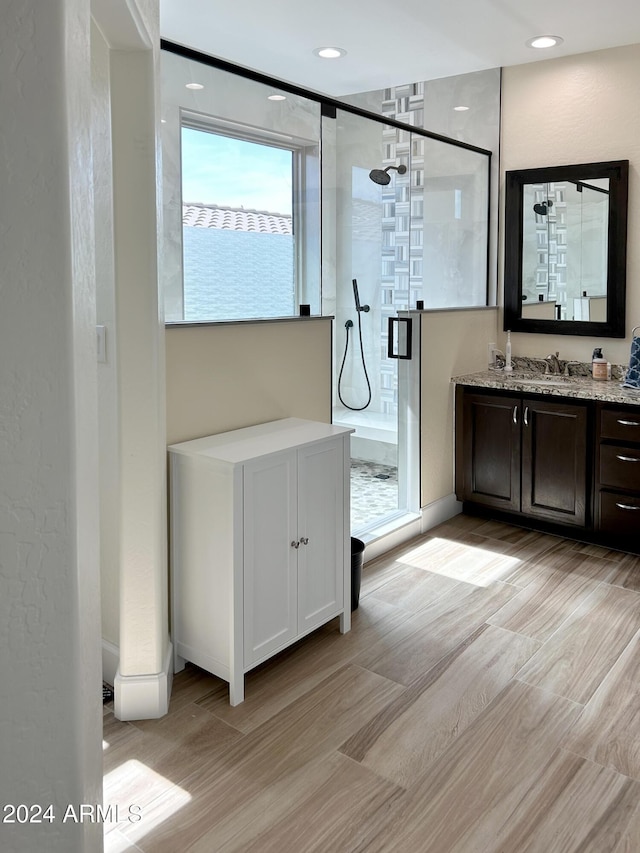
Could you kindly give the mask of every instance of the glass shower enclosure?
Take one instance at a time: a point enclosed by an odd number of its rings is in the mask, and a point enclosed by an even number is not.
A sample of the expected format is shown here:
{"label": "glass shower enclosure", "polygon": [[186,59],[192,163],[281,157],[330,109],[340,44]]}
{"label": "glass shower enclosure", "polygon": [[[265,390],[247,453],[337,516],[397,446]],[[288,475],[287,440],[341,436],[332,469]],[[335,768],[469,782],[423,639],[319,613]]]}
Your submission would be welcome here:
{"label": "glass shower enclosure", "polygon": [[489,182],[490,155],[487,151],[346,109],[323,110],[322,129],[322,203],[323,313],[335,314],[333,422],[353,427],[351,483],[351,534],[370,540],[418,516],[420,509],[420,407],[429,401],[421,401],[420,368],[421,310],[487,305]]}
{"label": "glass shower enclosure", "polygon": [[[490,152],[396,120],[389,111],[398,90],[385,90],[379,115],[163,41],[162,70],[164,233],[163,279],[166,321],[178,323],[225,323],[297,316],[303,303],[312,312],[334,317],[332,421],[352,426],[352,534],[370,540],[420,514],[420,413],[430,401],[420,379],[421,311],[486,305]],[[410,115],[416,99],[397,96],[396,112],[422,124],[422,108]]]}

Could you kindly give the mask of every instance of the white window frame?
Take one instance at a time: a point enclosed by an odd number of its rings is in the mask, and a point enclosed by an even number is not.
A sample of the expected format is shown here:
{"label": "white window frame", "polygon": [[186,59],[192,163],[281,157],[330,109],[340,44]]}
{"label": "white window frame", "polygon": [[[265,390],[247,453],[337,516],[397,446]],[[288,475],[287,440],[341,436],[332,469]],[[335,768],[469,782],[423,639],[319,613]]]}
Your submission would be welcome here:
{"label": "white window frame", "polygon": [[[319,210],[317,217],[310,215],[308,207],[304,202],[306,198],[306,185],[305,164],[309,156],[319,157],[318,143],[311,143],[307,140],[297,139],[290,135],[219,117],[188,110],[180,109],[180,139],[184,128],[195,130],[290,151],[292,156],[292,229],[294,252],[294,305],[291,317],[297,315],[301,303],[314,303],[321,304],[321,295],[319,291],[315,299],[307,291],[309,276],[305,275],[308,254],[314,227],[319,234],[320,217]],[[182,274],[183,302],[184,306],[184,263]],[[182,176],[182,146],[180,152],[180,167]],[[181,178],[181,208],[184,203]],[[237,320],[226,321],[222,319],[211,322],[236,322]],[[265,315],[265,319],[277,319],[271,315]]]}

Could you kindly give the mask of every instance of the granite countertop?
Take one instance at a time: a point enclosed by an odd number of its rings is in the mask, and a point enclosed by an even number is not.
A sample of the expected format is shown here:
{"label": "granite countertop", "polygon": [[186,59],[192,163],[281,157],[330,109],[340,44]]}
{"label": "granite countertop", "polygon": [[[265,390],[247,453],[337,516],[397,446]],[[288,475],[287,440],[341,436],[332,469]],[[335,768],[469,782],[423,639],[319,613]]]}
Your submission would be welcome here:
{"label": "granite countertop", "polygon": [[[577,364],[571,363],[569,376],[544,374],[538,361],[515,357],[513,373],[505,372],[501,369],[488,369],[474,373],[452,377],[451,382],[457,385],[497,389],[507,391],[542,394],[551,396],[636,405],[640,406],[640,392],[621,387],[627,368],[623,365],[614,365],[612,369],[613,378],[609,380],[594,380],[590,373],[590,364],[581,363]],[[561,362],[562,370],[566,364]]]}

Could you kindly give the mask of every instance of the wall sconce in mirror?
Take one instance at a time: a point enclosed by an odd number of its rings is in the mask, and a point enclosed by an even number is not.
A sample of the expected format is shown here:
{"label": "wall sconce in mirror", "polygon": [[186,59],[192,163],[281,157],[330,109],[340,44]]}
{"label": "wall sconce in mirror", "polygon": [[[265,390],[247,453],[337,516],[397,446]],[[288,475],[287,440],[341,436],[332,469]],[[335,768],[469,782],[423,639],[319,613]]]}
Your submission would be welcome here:
{"label": "wall sconce in mirror", "polygon": [[504,301],[504,329],[513,331],[610,337],[625,337],[627,207],[629,160],[506,171]]}

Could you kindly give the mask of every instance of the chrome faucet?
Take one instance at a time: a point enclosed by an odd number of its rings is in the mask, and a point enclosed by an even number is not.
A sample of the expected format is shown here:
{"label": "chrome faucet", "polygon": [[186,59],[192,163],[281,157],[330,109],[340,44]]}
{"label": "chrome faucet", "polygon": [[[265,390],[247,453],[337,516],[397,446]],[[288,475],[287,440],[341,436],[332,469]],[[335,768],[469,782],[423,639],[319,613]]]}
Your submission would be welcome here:
{"label": "chrome faucet", "polygon": [[545,369],[545,373],[549,373],[553,374],[558,375],[562,373],[561,365],[558,356],[559,356],[559,352],[552,353],[545,357],[545,362],[547,363],[547,367]]}

